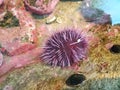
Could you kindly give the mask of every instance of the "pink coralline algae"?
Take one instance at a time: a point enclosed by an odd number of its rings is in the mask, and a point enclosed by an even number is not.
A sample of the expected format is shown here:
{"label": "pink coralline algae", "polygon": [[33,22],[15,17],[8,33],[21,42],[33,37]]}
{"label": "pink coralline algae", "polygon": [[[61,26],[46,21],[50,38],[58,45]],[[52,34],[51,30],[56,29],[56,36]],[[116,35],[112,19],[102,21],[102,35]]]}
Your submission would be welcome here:
{"label": "pink coralline algae", "polygon": [[87,43],[85,35],[82,34],[84,33],[78,32],[74,29],[66,29],[62,31],[54,34],[55,35],[52,35],[50,39],[48,39],[44,47],[43,52],[41,55],[41,57],[43,61],[44,62],[49,65],[53,66],[68,67],[72,66],[76,63],[77,63],[87,57],[88,45],[88,41]]}
{"label": "pink coralline algae", "polygon": [[59,1],[60,0],[37,0],[35,1],[35,5],[31,5],[29,1],[30,0],[24,0],[24,4],[27,10],[35,14],[42,15],[48,14],[52,13],[55,7]]}
{"label": "pink coralline algae", "polygon": [[0,5],[2,5],[4,1],[5,0],[0,0]]}
{"label": "pink coralline algae", "polygon": [[1,52],[0,53],[0,67],[2,65],[3,61],[3,56]]}
{"label": "pink coralline algae", "polygon": [[[9,60],[9,62],[6,62],[1,65],[3,66],[0,66],[0,77],[1,77],[3,76],[3,78],[5,74],[7,74],[9,72],[18,68],[20,68],[33,63],[38,63],[38,61],[36,60],[41,52],[41,48],[40,47],[36,47],[38,48],[35,48],[26,52],[23,54],[13,56],[8,58]],[[0,83],[1,82],[1,78],[0,79]]]}

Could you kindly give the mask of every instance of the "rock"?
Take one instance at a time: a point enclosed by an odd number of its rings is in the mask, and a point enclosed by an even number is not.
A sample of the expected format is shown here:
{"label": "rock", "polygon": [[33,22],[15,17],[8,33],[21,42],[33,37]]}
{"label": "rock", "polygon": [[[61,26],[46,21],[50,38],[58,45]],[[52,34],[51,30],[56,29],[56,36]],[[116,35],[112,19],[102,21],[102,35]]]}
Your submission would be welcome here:
{"label": "rock", "polygon": [[99,18],[96,19],[96,21],[93,21],[97,24],[112,24],[112,22],[111,18],[109,14],[105,14],[103,15]]}
{"label": "rock", "polygon": [[114,24],[114,26],[120,26],[120,23],[116,23],[118,24]]}
{"label": "rock", "polygon": [[107,14],[103,11],[99,9],[91,7],[86,7],[88,6],[84,7],[84,5],[81,9],[81,13],[84,18],[87,22],[92,22],[98,24],[112,24],[111,18],[109,14]]}
{"label": "rock", "polygon": [[35,5],[30,5],[29,0],[23,0],[25,7],[27,10],[35,14],[42,15],[48,15],[52,13],[59,1],[60,0],[48,0],[48,2],[46,3],[42,0],[34,0],[36,1],[32,3],[34,4],[35,2]]}
{"label": "rock", "polygon": [[37,64],[33,64],[29,66],[19,69],[16,70],[12,72],[7,75],[6,80],[2,81],[2,83],[0,83],[0,90],[5,90],[3,89],[8,88],[7,90],[11,88],[14,90],[65,90],[63,89],[64,83],[65,78],[69,76],[69,75],[73,73],[73,71],[71,70],[66,70],[65,68],[65,70],[58,67],[54,68],[47,66],[44,65],[40,63],[35,63]]}
{"label": "rock", "polygon": [[7,53],[7,55],[12,56],[21,54],[33,49],[37,46],[36,45],[31,43],[23,43],[19,42],[15,41],[17,42],[7,42],[2,44],[4,45],[2,45],[5,50]]}
{"label": "rock", "polygon": [[83,0],[59,0],[62,1],[85,1]]}
{"label": "rock", "polygon": [[4,1],[5,0],[0,0],[0,5],[2,5]]}
{"label": "rock", "polygon": [[9,85],[7,85],[2,89],[5,90],[13,90],[13,87]]}
{"label": "rock", "polygon": [[[119,88],[120,84],[120,78],[112,78],[108,77],[110,78],[106,78],[98,79],[96,78],[91,80],[87,80],[84,84],[76,88],[76,87],[71,90],[120,90],[120,86]],[[65,89],[68,90],[70,89]]]}
{"label": "rock", "polygon": [[71,75],[66,81],[66,84],[69,86],[74,86],[80,84],[86,79],[84,75],[80,74],[75,74]]}
{"label": "rock", "polygon": [[4,13],[1,13],[4,15],[1,15],[2,19],[1,21],[0,19],[0,27],[6,27],[7,28],[19,26],[19,21],[16,17],[16,16],[13,15],[12,12],[8,11]]}
{"label": "rock", "polygon": [[110,52],[115,53],[120,53],[120,45],[116,45],[118,44],[114,45],[110,48]]}
{"label": "rock", "polygon": [[2,65],[3,61],[3,56],[1,52],[0,53],[0,67]]}
{"label": "rock", "polygon": [[83,7],[81,8],[81,12],[82,16],[87,20],[85,21],[89,21],[88,22],[96,20],[96,18],[101,17],[99,16],[103,15],[104,11],[94,8],[90,7]]}

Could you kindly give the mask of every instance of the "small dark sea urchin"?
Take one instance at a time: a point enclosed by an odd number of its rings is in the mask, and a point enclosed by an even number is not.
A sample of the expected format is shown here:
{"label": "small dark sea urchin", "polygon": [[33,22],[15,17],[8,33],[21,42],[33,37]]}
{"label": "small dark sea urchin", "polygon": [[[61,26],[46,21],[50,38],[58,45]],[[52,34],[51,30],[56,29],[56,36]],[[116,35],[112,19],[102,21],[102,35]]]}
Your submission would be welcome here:
{"label": "small dark sea urchin", "polygon": [[44,48],[43,52],[41,56],[42,60],[49,65],[53,66],[57,66],[64,67],[74,65],[72,64],[76,63],[86,57],[87,51],[87,46],[88,46],[87,42],[85,38],[82,34],[83,33],[79,33],[74,29],[66,29],[62,31],[54,34],[55,35],[52,35],[50,39],[49,38],[44,47]]}

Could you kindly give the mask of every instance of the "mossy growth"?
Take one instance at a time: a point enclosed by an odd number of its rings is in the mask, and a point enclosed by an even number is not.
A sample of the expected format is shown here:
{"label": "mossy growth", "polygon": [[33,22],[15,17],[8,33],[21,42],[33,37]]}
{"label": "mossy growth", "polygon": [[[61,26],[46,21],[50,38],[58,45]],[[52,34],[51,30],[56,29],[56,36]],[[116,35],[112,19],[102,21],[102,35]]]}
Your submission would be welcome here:
{"label": "mossy growth", "polygon": [[120,83],[120,78],[104,78],[102,79],[94,79],[86,81],[84,84],[74,90],[120,90],[120,85],[119,81]]}
{"label": "mossy growth", "polygon": [[9,11],[8,10],[3,19],[3,20],[0,21],[0,26],[3,27],[9,28],[10,27],[19,26],[19,20]]}
{"label": "mossy growth", "polygon": [[44,0],[44,4],[48,4],[50,1],[51,0]]}
{"label": "mossy growth", "polygon": [[[29,4],[32,6],[36,6],[36,1],[38,0],[28,0]],[[52,0],[44,0],[41,5],[43,4],[47,4],[46,5]],[[41,1],[40,0],[40,2],[41,2]]]}
{"label": "mossy growth", "polygon": [[36,0],[28,0],[28,1],[31,6],[35,6],[35,4]]}

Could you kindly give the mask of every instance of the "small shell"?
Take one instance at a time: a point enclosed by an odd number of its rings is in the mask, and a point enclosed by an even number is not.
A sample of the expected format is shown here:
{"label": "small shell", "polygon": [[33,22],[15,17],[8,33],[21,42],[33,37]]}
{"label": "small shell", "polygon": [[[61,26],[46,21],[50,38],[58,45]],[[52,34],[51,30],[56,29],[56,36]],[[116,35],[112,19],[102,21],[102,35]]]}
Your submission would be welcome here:
{"label": "small shell", "polygon": [[0,66],[2,66],[3,60],[3,56],[1,52],[0,53]]}
{"label": "small shell", "polygon": [[60,24],[61,22],[62,24],[62,19],[59,17],[57,17],[56,22]]}
{"label": "small shell", "polygon": [[48,18],[46,22],[46,24],[49,24],[55,21],[56,19],[56,17],[54,16],[49,18]]}

